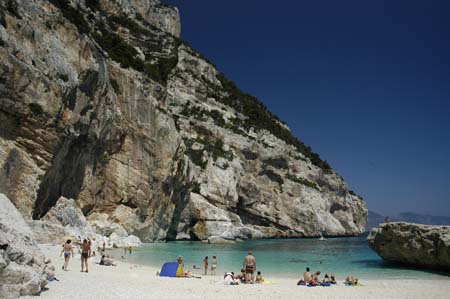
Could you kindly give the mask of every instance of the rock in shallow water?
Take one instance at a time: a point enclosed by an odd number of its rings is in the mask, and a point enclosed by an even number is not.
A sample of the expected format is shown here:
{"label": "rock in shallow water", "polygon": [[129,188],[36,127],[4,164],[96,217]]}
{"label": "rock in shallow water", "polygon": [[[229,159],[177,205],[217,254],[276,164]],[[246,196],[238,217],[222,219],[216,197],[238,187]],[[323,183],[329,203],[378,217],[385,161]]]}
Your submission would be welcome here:
{"label": "rock in shallow water", "polygon": [[31,236],[31,231],[22,216],[6,196],[0,193],[0,298],[15,298],[26,295],[37,295],[47,283],[47,277],[55,270],[48,259],[46,259]]}
{"label": "rock in shallow water", "polygon": [[434,269],[450,271],[450,226],[440,226],[424,225],[400,222],[382,224],[377,228],[373,228],[368,238],[369,246],[384,259],[390,261],[394,261],[416,266]]}

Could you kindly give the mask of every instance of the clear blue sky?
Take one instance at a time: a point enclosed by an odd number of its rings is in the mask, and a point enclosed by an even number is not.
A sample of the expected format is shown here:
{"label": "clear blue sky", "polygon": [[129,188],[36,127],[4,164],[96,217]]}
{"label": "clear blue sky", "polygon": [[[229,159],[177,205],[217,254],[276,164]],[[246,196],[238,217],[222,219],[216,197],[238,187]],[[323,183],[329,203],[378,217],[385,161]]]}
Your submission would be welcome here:
{"label": "clear blue sky", "polygon": [[342,0],[295,1],[233,0],[222,1],[200,0],[166,0],[180,9],[182,24],[182,38],[208,58],[243,90],[255,95],[283,120],[289,124],[294,134],[309,145],[325,159],[345,178],[351,188],[366,199],[369,209],[386,214],[409,211],[450,216],[450,0],[378,0],[374,1]]}

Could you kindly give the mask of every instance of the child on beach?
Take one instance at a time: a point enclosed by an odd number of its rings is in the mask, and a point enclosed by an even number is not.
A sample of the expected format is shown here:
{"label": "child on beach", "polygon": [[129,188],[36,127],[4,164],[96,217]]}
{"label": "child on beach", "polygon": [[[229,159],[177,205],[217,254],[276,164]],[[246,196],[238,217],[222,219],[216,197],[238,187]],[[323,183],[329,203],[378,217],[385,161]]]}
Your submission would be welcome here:
{"label": "child on beach", "polygon": [[204,262],[204,275],[207,275],[208,267],[208,256],[206,256],[203,262]]}
{"label": "child on beach", "polygon": [[256,277],[255,281],[256,283],[260,283],[264,282],[264,279],[262,278],[261,271],[258,271]]}

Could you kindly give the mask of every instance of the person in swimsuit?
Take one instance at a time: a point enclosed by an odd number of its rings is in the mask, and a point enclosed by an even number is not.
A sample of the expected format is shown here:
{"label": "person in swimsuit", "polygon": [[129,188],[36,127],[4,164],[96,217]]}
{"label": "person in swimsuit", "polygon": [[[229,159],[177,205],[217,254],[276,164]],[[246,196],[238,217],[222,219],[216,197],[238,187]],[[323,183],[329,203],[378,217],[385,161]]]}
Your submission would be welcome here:
{"label": "person in swimsuit", "polygon": [[203,262],[204,262],[204,275],[207,275],[208,267],[208,256],[206,256]]}
{"label": "person in swimsuit", "polygon": [[258,271],[256,277],[255,281],[256,283],[260,283],[264,282],[264,280],[260,271]]}
{"label": "person in swimsuit", "polygon": [[60,256],[64,253],[64,263],[62,267],[63,270],[67,271],[68,264],[71,256],[74,256],[73,248],[71,244],[71,240],[69,238],[63,246]]}
{"label": "person in swimsuit", "polygon": [[244,265],[246,276],[246,283],[253,283],[254,275],[255,270],[256,272],[256,261],[250,250],[244,260]]}
{"label": "person in swimsuit", "polygon": [[[81,248],[81,272],[86,272],[87,274],[88,272],[88,259],[91,255],[91,247],[86,239],[84,239]],[[84,271],[84,267],[86,270]]]}
{"label": "person in swimsuit", "polygon": [[183,260],[181,256],[178,256],[177,259],[177,263],[183,266],[185,266],[183,264]]}
{"label": "person in swimsuit", "polygon": [[211,270],[211,275],[216,275],[217,261],[217,260],[216,256],[213,256]]}

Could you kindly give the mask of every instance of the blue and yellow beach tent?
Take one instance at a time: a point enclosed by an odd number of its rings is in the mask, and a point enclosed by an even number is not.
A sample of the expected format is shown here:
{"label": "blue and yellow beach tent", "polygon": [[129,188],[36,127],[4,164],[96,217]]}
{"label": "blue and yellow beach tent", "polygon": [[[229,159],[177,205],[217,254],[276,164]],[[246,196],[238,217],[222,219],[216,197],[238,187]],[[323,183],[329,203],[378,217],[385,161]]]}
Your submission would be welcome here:
{"label": "blue and yellow beach tent", "polygon": [[161,277],[182,277],[184,272],[183,271],[182,265],[177,262],[167,262],[169,263],[165,263],[162,268],[160,274]]}

